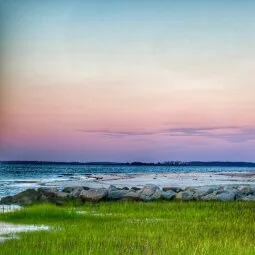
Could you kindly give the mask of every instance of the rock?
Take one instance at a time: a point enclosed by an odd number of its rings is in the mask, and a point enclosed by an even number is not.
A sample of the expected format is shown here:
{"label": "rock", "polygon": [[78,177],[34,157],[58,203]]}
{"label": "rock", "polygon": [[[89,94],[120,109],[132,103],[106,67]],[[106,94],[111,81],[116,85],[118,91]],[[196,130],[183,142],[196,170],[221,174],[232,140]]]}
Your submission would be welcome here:
{"label": "rock", "polygon": [[37,190],[40,194],[41,195],[45,195],[46,197],[55,196],[55,195],[58,191],[56,189],[44,188],[40,188]]}
{"label": "rock", "polygon": [[83,187],[77,187],[71,191],[68,196],[70,197],[68,198],[74,199],[78,199],[76,198],[80,197],[82,191],[84,191]]}
{"label": "rock", "polygon": [[40,195],[41,196],[37,199],[41,202],[52,202],[52,199],[50,199],[56,196],[55,194],[57,191],[57,189],[56,188],[40,188],[36,191],[38,191]]}
{"label": "rock", "polygon": [[222,186],[223,185],[220,186],[222,190],[223,189],[224,191],[233,190],[237,189],[239,185],[237,184],[228,184],[230,185],[226,185]]}
{"label": "rock", "polygon": [[14,203],[13,200],[13,196],[8,196],[3,198],[2,198],[0,202],[0,204],[2,204],[9,205]]}
{"label": "rock", "polygon": [[161,194],[161,198],[165,199],[166,200],[171,200],[175,198],[176,194],[174,191],[170,190],[166,191],[162,191]]}
{"label": "rock", "polygon": [[179,187],[163,187],[162,190],[165,191],[169,191],[170,190],[176,193],[181,192],[179,191],[183,191],[183,189]]}
{"label": "rock", "polygon": [[242,185],[238,187],[237,190],[239,194],[249,195],[253,195],[255,190],[253,190],[251,186],[244,186]]}
{"label": "rock", "polygon": [[34,189],[28,189],[24,191],[14,196],[13,195],[13,199],[14,203],[16,203],[20,205],[30,205],[37,202],[40,196],[39,192]]}
{"label": "rock", "polygon": [[84,201],[99,201],[107,197],[108,191],[108,190],[104,188],[94,189],[96,188],[92,188],[88,190],[83,190],[80,195],[80,198]]}
{"label": "rock", "polygon": [[[201,188],[199,187],[188,186],[186,187],[181,191],[189,191],[194,193],[198,188]],[[179,190],[179,192],[180,192],[180,191]]]}
{"label": "rock", "polygon": [[[103,199],[114,200],[135,200],[150,201],[160,199],[171,200],[175,198],[179,200],[201,200],[205,201],[210,200],[231,201],[232,200],[255,201],[255,185],[216,185],[196,187],[188,187],[184,189],[177,187],[165,187],[161,190],[157,185],[151,184],[147,184],[141,189],[136,187],[128,188],[129,187],[118,188],[110,184],[109,189],[103,188],[73,187],[64,188],[62,191],[58,191],[55,187],[50,188],[28,189],[14,196],[10,196],[3,198],[0,202],[0,204],[11,204],[28,205],[40,202],[48,202],[60,205],[65,204],[67,200],[84,201],[99,201]],[[173,190],[180,191],[177,193]]]}
{"label": "rock", "polygon": [[28,189],[14,196],[9,196],[2,199],[1,202],[3,204],[13,204],[26,205],[30,205],[34,203],[38,202],[39,196],[40,198],[40,193],[34,189]]}
{"label": "rock", "polygon": [[42,202],[49,202],[47,198],[44,194],[41,194],[40,198],[39,196],[39,201]]}
{"label": "rock", "polygon": [[129,191],[124,190],[120,190],[115,189],[111,190],[108,190],[107,199],[112,200],[118,200],[123,199],[128,192]]}
{"label": "rock", "polygon": [[147,184],[140,190],[139,194],[139,198],[144,201],[150,201],[158,199],[161,197],[161,192],[160,188],[156,185],[152,184]]}
{"label": "rock", "polygon": [[232,191],[226,191],[228,192],[224,192],[218,195],[217,196],[217,200],[224,201],[228,201],[235,200],[236,194]]}
{"label": "rock", "polygon": [[38,188],[37,191],[42,194],[48,193],[52,193],[53,191],[53,193],[57,192],[57,188],[55,187],[51,187],[49,188]]}
{"label": "rock", "polygon": [[[79,192],[83,190],[89,190],[90,188],[91,187],[83,186],[77,186],[75,187],[67,187],[62,190],[62,192],[69,193],[69,194],[72,193],[72,196],[76,196],[75,197],[79,196]],[[78,191],[78,195],[77,193]]]}
{"label": "rock", "polygon": [[216,191],[212,193],[202,197],[200,199],[203,201],[217,200],[217,196]]}
{"label": "rock", "polygon": [[243,197],[239,200],[246,201],[255,201],[255,195],[249,195],[247,196]]}
{"label": "rock", "polygon": [[124,196],[124,199],[127,200],[137,200],[139,197],[139,193],[137,192],[132,191],[128,191]]}
{"label": "rock", "polygon": [[223,192],[220,193],[227,193],[225,192],[230,193],[235,193],[236,194],[237,193],[237,189],[235,187],[231,186],[226,186],[228,187],[224,187]]}
{"label": "rock", "polygon": [[199,187],[195,189],[194,190],[194,199],[199,200],[200,198],[212,193],[217,189],[209,186],[202,186],[204,187]]}
{"label": "rock", "polygon": [[255,187],[250,185],[241,185],[237,187],[236,194],[236,200],[247,201],[254,201],[252,200],[255,195]]}
{"label": "rock", "polygon": [[117,190],[117,187],[113,185],[110,185],[108,188],[108,190]]}
{"label": "rock", "polygon": [[194,199],[193,195],[194,193],[190,191],[182,191],[178,193],[177,192],[176,199],[185,201],[192,200]]}
{"label": "rock", "polygon": [[63,189],[62,192],[69,193],[70,193],[74,190],[78,188],[81,188],[79,187],[67,187]]}
{"label": "rock", "polygon": [[67,199],[69,196],[69,194],[65,192],[56,192],[56,195],[57,197]]}
{"label": "rock", "polygon": [[133,187],[129,190],[138,191],[142,189],[137,187]]}
{"label": "rock", "polygon": [[61,192],[56,191],[56,189],[38,189],[39,194],[40,192],[40,196],[38,200],[38,201],[43,202],[50,202],[59,205],[63,205],[68,200],[70,193],[64,192],[63,191]]}

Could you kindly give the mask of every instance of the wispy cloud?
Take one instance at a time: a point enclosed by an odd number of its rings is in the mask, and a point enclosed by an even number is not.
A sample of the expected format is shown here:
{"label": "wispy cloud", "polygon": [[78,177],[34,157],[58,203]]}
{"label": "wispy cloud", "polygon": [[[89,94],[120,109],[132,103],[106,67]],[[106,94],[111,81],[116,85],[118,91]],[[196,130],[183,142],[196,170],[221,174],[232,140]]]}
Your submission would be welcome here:
{"label": "wispy cloud", "polygon": [[151,135],[158,134],[158,132],[154,131],[112,131],[104,129],[100,130],[94,130],[88,129],[90,130],[80,129],[79,131],[87,133],[99,133],[106,136],[116,137],[131,136],[138,136]]}
{"label": "wispy cloud", "polygon": [[255,127],[248,127],[226,126],[213,126],[211,127],[188,127],[170,128],[158,130],[150,131],[115,131],[104,129],[99,130],[95,129],[80,129],[79,132],[92,133],[97,133],[107,137],[116,138],[142,136],[152,136],[157,135],[179,137],[195,137],[193,136],[202,137],[213,138],[226,140],[230,142],[242,142],[251,140],[255,140]]}
{"label": "wispy cloud", "polygon": [[246,127],[228,126],[220,126],[216,127],[196,127],[174,128],[166,129],[165,135],[172,136],[195,136],[220,139],[226,140],[230,142],[242,142],[251,140],[255,140],[255,128],[251,127],[247,128]]}

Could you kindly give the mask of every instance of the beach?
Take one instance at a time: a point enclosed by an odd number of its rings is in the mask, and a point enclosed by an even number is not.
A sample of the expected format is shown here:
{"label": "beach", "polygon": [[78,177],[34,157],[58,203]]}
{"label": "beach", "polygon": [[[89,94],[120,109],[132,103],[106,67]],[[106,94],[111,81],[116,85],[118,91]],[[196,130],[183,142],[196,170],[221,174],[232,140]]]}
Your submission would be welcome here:
{"label": "beach", "polygon": [[158,173],[136,174],[92,174],[83,176],[79,176],[75,178],[63,181],[59,180],[41,183],[41,186],[48,187],[62,187],[60,188],[69,187],[84,186],[92,188],[99,188],[103,187],[107,188],[111,185],[121,188],[126,187],[130,188],[134,186],[137,187],[141,187],[147,184],[154,184],[160,187],[168,186],[185,187],[205,186],[212,185],[221,185],[244,184],[255,184],[255,172],[227,172],[215,173],[211,172],[207,173],[196,172],[192,173]]}

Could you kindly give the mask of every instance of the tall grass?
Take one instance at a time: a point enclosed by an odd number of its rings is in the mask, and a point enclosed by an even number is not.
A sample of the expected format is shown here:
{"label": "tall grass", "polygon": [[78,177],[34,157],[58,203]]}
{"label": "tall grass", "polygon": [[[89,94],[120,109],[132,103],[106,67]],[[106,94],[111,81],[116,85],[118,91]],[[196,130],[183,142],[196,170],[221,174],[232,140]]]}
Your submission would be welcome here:
{"label": "tall grass", "polygon": [[151,203],[135,202],[89,203],[79,207],[68,206],[64,207],[58,207],[51,205],[38,205],[26,208],[20,211],[0,215],[0,220],[16,223],[33,224],[44,224],[52,226],[52,231],[46,232],[22,233],[19,240],[10,240],[0,245],[0,254],[26,254],[30,255],[61,254],[159,254],[228,254],[255,254],[255,203],[251,202],[168,202],[160,201]]}

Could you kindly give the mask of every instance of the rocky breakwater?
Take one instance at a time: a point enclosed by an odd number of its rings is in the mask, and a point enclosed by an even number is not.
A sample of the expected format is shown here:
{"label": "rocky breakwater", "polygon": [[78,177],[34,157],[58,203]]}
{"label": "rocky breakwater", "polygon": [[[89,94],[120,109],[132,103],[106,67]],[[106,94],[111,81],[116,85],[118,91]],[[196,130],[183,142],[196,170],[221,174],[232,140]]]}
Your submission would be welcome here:
{"label": "rocky breakwater", "polygon": [[111,185],[107,188],[70,187],[59,190],[55,188],[50,188],[28,189],[16,195],[6,197],[1,199],[0,204],[9,204],[28,205],[45,202],[52,203],[59,205],[63,205],[71,201],[76,201],[80,203],[90,202],[107,201],[129,200],[146,201],[152,201],[161,199],[166,200],[180,200],[185,201],[198,200],[207,201],[211,200],[228,201],[238,200],[245,201],[255,201],[255,185],[217,185],[193,187],[165,187],[161,188],[153,184],[148,184],[141,188],[134,187],[130,188],[125,187],[123,188],[119,188]]}

